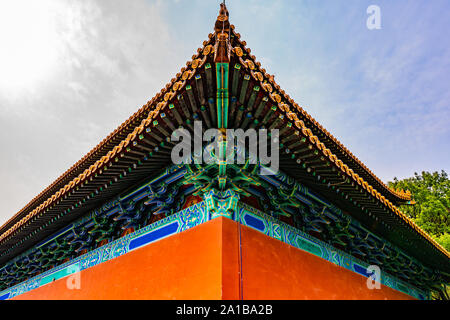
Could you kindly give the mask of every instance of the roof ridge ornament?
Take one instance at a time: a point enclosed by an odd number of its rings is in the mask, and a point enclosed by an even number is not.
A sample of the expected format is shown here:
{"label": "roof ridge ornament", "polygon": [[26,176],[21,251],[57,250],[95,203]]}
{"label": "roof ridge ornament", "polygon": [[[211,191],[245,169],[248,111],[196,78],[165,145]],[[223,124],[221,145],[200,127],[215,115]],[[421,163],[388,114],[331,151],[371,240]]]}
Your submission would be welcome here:
{"label": "roof ridge ornament", "polygon": [[219,14],[215,23],[215,34],[216,38],[215,49],[215,54],[214,61],[221,63],[221,62],[225,63],[230,62],[231,47],[230,44],[230,32],[229,13],[227,9],[224,1],[220,5]]}

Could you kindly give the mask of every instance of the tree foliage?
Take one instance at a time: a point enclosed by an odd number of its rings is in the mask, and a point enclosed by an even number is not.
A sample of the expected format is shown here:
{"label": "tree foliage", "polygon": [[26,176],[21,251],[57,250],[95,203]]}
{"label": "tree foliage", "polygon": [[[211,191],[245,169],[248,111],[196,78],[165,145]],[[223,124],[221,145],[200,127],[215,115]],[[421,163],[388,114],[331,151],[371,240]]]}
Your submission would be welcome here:
{"label": "tree foliage", "polygon": [[388,182],[388,185],[395,190],[407,190],[411,191],[414,205],[403,205],[399,208],[416,223],[420,227],[445,248],[450,252],[450,181],[447,173],[443,170],[440,172],[422,172],[420,175],[415,172],[414,177],[399,180],[395,177],[393,182]]}

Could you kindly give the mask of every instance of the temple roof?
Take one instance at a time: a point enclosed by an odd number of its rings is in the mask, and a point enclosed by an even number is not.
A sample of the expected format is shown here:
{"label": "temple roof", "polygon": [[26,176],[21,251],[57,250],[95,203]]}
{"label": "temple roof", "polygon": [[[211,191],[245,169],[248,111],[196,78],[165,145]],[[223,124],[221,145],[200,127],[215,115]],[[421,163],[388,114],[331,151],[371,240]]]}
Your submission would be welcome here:
{"label": "temple roof", "polygon": [[[411,199],[411,194],[390,189],[355,156],[290,97],[261,66],[229,21],[229,13],[223,3],[213,32],[175,77],[157,94],[126,121],[4,224],[0,229],[0,262],[23,250],[88,210],[152,172],[163,169],[170,159],[167,155],[171,145],[167,140],[168,132],[175,129],[174,123],[189,127],[189,117],[200,114],[203,120],[209,119],[210,127],[214,127],[214,121],[207,116],[203,116],[203,106],[210,106],[209,95],[210,74],[211,64],[225,62],[230,64],[231,95],[236,109],[242,111],[240,116],[230,115],[238,126],[262,126],[274,128],[283,128],[280,141],[285,141],[285,156],[281,162],[281,169],[287,170],[350,211],[357,211],[356,218],[389,240],[401,244],[405,249],[423,261],[429,260],[443,270],[450,272],[450,254],[396,207]],[[254,104],[253,110],[243,110],[243,105]],[[249,121],[240,119],[249,115]],[[297,150],[296,145],[304,146]]]}

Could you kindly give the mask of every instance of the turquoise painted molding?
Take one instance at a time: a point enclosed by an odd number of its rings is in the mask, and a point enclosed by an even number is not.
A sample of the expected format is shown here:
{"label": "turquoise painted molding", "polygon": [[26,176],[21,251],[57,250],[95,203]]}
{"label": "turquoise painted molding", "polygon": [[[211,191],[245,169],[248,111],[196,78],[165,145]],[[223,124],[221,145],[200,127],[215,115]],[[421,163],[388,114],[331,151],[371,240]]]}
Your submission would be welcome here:
{"label": "turquoise painted molding", "polygon": [[213,189],[203,194],[203,198],[205,201],[210,219],[213,219],[222,216],[232,219],[234,219],[237,206],[239,198],[239,194],[234,191],[229,189],[225,191],[218,191]]}
{"label": "turquoise painted molding", "polygon": [[10,299],[21,294],[40,287],[53,281],[69,276],[75,272],[83,270],[113,259],[134,250],[167,237],[184,231],[201,224],[209,220],[205,203],[201,202],[170,216],[138,230],[123,237],[102,246],[76,258],[12,287],[0,293],[0,300]]}
{"label": "turquoise painted molding", "polygon": [[[221,216],[237,221],[266,235],[317,256],[337,265],[367,277],[372,276],[366,273],[368,264],[353,257],[321,241],[246,204],[237,201],[234,194],[230,193],[227,201],[225,194],[220,197],[224,204],[218,206],[218,211],[225,214],[211,214],[210,207],[206,202],[201,202],[168,217],[154,223],[74,259],[6,290],[0,293],[0,300],[9,299],[75,273],[113,259],[134,250],[165,238],[192,228],[215,218]],[[418,299],[430,299],[428,294],[382,271],[380,280],[382,284],[407,294]],[[235,212],[230,216],[230,211]]]}
{"label": "turquoise painted molding", "polygon": [[[340,266],[366,277],[375,276],[366,272],[369,264],[362,261],[324,242],[309,235],[254,208],[246,204],[239,202],[237,208],[236,221],[239,221],[242,225],[246,225],[268,236],[281,241],[299,249],[306,251],[339,266]],[[404,293],[421,300],[430,299],[429,294],[418,289],[391,275],[383,272],[381,265],[381,272],[380,279],[375,280],[384,285]]]}

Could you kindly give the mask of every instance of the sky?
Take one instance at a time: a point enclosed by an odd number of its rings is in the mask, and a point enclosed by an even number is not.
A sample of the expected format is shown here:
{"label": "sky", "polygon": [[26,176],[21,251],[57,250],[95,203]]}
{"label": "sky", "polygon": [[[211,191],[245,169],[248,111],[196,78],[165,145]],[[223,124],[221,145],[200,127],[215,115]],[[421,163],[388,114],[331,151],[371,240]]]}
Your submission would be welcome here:
{"label": "sky", "polygon": [[[204,0],[0,0],[0,225],[12,216],[161,90],[191,57],[213,29],[220,1]],[[420,1],[416,0],[292,0],[227,0],[230,20],[262,65],[288,94],[384,181],[412,176],[415,172],[444,170],[450,172],[450,4],[447,0]],[[381,29],[369,30],[366,23],[369,16],[366,9],[371,5],[378,5],[381,15]]]}

